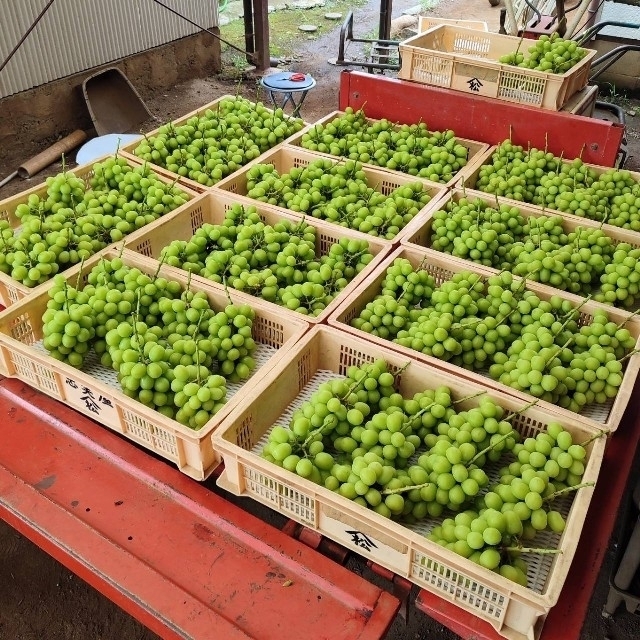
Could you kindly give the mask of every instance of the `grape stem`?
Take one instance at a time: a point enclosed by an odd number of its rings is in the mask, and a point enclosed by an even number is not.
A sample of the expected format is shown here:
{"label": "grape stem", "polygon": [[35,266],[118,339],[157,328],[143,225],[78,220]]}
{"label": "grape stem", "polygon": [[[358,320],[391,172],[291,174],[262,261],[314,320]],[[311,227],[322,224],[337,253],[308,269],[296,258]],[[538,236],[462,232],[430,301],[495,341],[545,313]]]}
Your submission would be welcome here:
{"label": "grape stem", "polygon": [[158,261],[158,266],[152,277],[152,281],[155,282],[159,276],[164,263],[166,259],[166,253],[163,252],[160,257]]}
{"label": "grape stem", "polygon": [[528,409],[539,403],[539,399],[535,399],[525,405],[517,411],[515,411],[506,417],[501,420],[508,422],[516,416],[521,414]]}
{"label": "grape stem", "polygon": [[640,308],[639,308],[622,321],[617,325],[617,329],[623,328],[629,321],[637,315],[640,314]]}
{"label": "grape stem", "polygon": [[483,450],[477,453],[465,466],[469,467],[475,463],[479,458],[493,449],[499,444],[503,442],[510,437],[515,434],[515,430],[513,430],[498,439]]}
{"label": "grape stem", "polygon": [[509,552],[524,553],[532,553],[552,555],[559,554],[563,553],[563,551],[558,549],[539,548],[535,548],[519,546],[513,546],[509,547],[503,547],[503,551]]}
{"label": "grape stem", "polygon": [[577,312],[586,304],[591,300],[592,296],[590,293],[579,305],[567,313],[569,316],[554,335],[554,337],[558,336],[566,327],[570,322],[574,320],[573,314]]}
{"label": "grape stem", "polygon": [[365,371],[362,376],[359,380],[355,380],[349,387],[347,391],[344,396],[340,398],[341,402],[346,401],[353,391],[362,384],[369,374]]}
{"label": "grape stem", "polygon": [[64,282],[64,291],[65,305],[68,313],[69,308],[68,291],[68,284],[66,280]]}
{"label": "grape stem", "polygon": [[622,363],[623,362],[634,355],[640,352],[640,349],[634,349],[618,360],[618,362]]}
{"label": "grape stem", "polygon": [[597,434],[595,434],[583,442],[579,444],[579,446],[584,447],[585,447],[593,441],[594,441],[604,436],[606,436],[610,434],[610,430],[605,430],[601,429]]}
{"label": "grape stem", "polygon": [[557,497],[565,493],[579,490],[581,488],[594,486],[596,482],[590,481],[592,482],[585,482],[575,485],[561,489],[550,494],[544,498],[544,502],[549,502],[553,500]]}
{"label": "grape stem", "polygon": [[402,487],[397,489],[386,489],[380,492],[383,495],[389,495],[407,492],[417,489],[420,489],[435,484],[431,482],[427,482],[421,484]]}
{"label": "grape stem", "polygon": [[555,353],[551,355],[545,363],[545,368],[557,357],[558,357],[560,353],[574,341],[575,337],[573,336],[572,336],[565,342],[563,346],[558,348],[558,349]]}
{"label": "grape stem", "polygon": [[410,361],[406,363],[401,367],[393,374],[394,378],[394,383],[398,377],[410,366],[411,362]]}
{"label": "grape stem", "polygon": [[75,286],[76,290],[80,290],[81,279],[83,276],[83,269],[85,258],[84,256],[83,256],[80,263],[80,267],[76,281],[76,285]]}
{"label": "grape stem", "polygon": [[330,425],[328,421],[332,418],[336,417],[332,414],[328,414],[325,418],[322,425],[311,430],[304,441],[299,445],[304,452],[306,457],[307,453],[305,447],[314,440],[318,434],[323,435],[323,431],[326,427]]}
{"label": "grape stem", "polygon": [[145,359],[144,357],[143,342],[141,337],[138,331],[137,325],[140,317],[141,293],[141,289],[138,289],[137,301],[135,314],[133,318],[133,327],[136,338],[137,348],[140,357],[140,361],[144,363]]}
{"label": "grape stem", "polygon": [[453,405],[478,397],[487,393],[487,390],[482,390],[480,391],[461,398],[452,402]]}
{"label": "grape stem", "polygon": [[428,405],[416,413],[408,417],[408,419],[403,424],[402,428],[400,429],[400,433],[404,433],[408,428],[412,428],[412,424],[414,420],[422,415],[428,411],[433,405],[437,404],[435,400]]}

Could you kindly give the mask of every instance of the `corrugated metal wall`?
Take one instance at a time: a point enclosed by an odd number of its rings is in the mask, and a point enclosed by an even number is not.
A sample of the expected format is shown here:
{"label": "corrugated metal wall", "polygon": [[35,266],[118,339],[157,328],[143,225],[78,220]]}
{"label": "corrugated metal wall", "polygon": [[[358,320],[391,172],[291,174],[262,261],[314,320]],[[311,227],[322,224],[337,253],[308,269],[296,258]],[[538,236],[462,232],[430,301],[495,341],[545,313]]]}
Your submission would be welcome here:
{"label": "corrugated metal wall", "polygon": [[[151,0],[56,0],[0,75],[0,98],[161,45],[197,32],[197,28]],[[46,0],[0,0],[0,63],[4,60],[46,5]],[[218,25],[218,0],[161,0],[166,4],[205,28]]]}

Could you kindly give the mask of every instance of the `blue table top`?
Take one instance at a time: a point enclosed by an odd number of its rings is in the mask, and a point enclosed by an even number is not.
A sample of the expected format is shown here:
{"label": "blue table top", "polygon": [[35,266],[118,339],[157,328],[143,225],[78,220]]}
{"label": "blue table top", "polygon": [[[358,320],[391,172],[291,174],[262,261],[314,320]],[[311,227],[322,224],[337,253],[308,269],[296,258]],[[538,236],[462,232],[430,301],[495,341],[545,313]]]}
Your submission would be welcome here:
{"label": "blue table top", "polygon": [[289,79],[296,74],[289,72],[280,72],[261,77],[261,84],[268,89],[277,90],[293,91],[306,90],[312,88],[316,83],[315,79],[308,74],[304,75],[304,79],[299,81]]}

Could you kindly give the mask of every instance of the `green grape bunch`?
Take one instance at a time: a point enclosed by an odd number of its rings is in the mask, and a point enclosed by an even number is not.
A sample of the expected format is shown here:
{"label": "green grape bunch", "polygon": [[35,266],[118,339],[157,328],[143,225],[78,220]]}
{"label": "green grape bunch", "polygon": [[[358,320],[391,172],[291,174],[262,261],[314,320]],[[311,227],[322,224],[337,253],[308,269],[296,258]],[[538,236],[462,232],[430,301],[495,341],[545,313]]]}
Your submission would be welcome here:
{"label": "green grape bunch", "polygon": [[254,336],[255,311],[251,306],[229,303],[220,308],[212,306],[205,292],[191,290],[190,279],[185,288],[180,282],[159,276],[160,268],[152,275],[125,264],[121,257],[109,259],[103,258],[87,273],[84,289],[74,288],[60,275],[54,277],[43,319],[43,346],[54,358],[81,369],[92,348],[103,366],[115,371],[122,391],[125,395],[194,430],[202,429],[228,400],[228,384],[246,381],[255,370],[257,345]]}
{"label": "green grape bunch", "polygon": [[161,258],[168,264],[232,288],[240,290],[307,316],[318,316],[375,257],[366,239],[340,237],[331,242],[324,240],[312,225],[303,220],[298,223],[284,218],[272,224],[263,223],[254,205],[232,204],[220,224],[205,224],[187,241],[175,240],[161,250]]}
{"label": "green grape bunch", "polygon": [[66,170],[46,179],[46,190],[44,194],[31,193],[24,202],[17,205],[14,212],[21,225],[11,230],[5,223],[0,233],[0,270],[29,288],[45,283],[58,273],[73,265],[78,264],[113,243],[121,241],[125,236],[186,203],[189,197],[177,186],[162,180],[145,166],[132,166],[122,157],[114,156],[93,164],[91,175],[83,179]]}
{"label": "green grape bunch", "polygon": [[580,46],[575,41],[564,39],[556,32],[550,35],[542,34],[528,49],[526,53],[521,53],[519,49],[515,52],[503,55],[499,59],[500,63],[557,74],[563,74],[567,72],[582,60],[589,52],[584,48]]}
{"label": "green grape bunch", "polygon": [[165,168],[176,174],[190,179],[203,186],[211,186],[303,128],[303,121],[299,118],[287,116],[281,108],[271,111],[260,102],[255,103],[240,96],[222,98],[215,106],[189,118],[181,124],[167,123],[161,126],[155,134],[146,136],[134,150],[134,154],[144,160]]}
{"label": "green grape bunch", "polygon": [[300,144],[304,148],[390,169],[441,183],[449,182],[468,162],[469,150],[456,139],[453,131],[430,131],[425,123],[406,125],[395,124],[386,119],[371,121],[367,119],[362,109],[356,110],[348,106],[344,113],[326,124],[319,123],[302,135]]}

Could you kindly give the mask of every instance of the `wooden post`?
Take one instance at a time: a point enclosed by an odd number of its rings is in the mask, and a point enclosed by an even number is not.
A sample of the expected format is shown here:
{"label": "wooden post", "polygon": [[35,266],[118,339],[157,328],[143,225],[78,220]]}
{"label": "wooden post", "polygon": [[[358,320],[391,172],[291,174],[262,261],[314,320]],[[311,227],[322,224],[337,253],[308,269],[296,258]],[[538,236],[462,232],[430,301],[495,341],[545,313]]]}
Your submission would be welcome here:
{"label": "wooden post", "polygon": [[254,10],[255,56],[255,64],[258,71],[263,71],[269,68],[271,63],[269,40],[268,4],[268,0],[253,0],[254,6]]}
{"label": "wooden post", "polygon": [[[253,0],[243,0],[244,23],[245,31],[245,47],[247,54],[253,54],[255,51],[255,39],[253,15]],[[254,60],[252,55],[246,55],[247,63],[254,64]]]}

